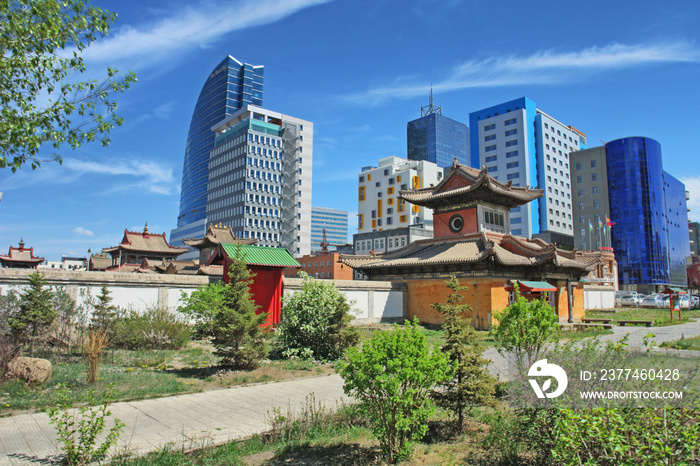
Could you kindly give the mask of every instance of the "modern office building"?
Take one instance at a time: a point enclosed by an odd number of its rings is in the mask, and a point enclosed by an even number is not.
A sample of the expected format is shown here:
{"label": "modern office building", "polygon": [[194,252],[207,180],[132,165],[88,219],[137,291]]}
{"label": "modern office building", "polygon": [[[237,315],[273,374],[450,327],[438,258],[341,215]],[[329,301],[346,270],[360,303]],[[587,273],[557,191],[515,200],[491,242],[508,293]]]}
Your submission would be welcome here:
{"label": "modern office building", "polygon": [[689,222],[688,225],[689,232],[690,248],[691,256],[700,257],[700,223],[696,222]]}
{"label": "modern office building", "polygon": [[283,247],[296,257],[310,254],[313,138],[313,123],[252,105],[247,105],[214,126],[215,139],[209,160],[206,218],[211,222],[231,227],[234,234],[240,238],[256,238],[258,246]]}
{"label": "modern office building", "polygon": [[455,157],[461,164],[469,164],[469,128],[464,124],[442,115],[441,107],[433,106],[433,97],[431,88],[429,106],[421,108],[421,117],[407,123],[407,155],[409,160],[419,161],[424,160],[434,163],[443,168],[450,167]]}
{"label": "modern office building", "polygon": [[[686,195],[685,185],[663,170],[661,147],[657,141],[644,137],[630,137],[615,140],[597,148],[571,153],[571,175],[575,209],[576,247],[586,249],[609,245],[613,248],[618,265],[620,288],[646,292],[655,291],[665,286],[687,286],[686,267],[690,260]],[[615,224],[609,230],[609,238],[605,238],[597,220],[606,223],[606,216]]]}
{"label": "modern office building", "polygon": [[348,242],[348,212],[329,208],[317,207],[312,207],[311,216],[311,252],[322,251],[322,243],[324,240],[324,229],[325,231],[325,241],[333,246],[327,246],[330,251],[334,251],[337,245],[346,245]]}
{"label": "modern office building", "polygon": [[[171,231],[170,244],[176,247],[184,247],[183,238],[202,237],[206,232],[207,195],[209,156],[214,144],[214,134],[210,128],[247,104],[262,106],[263,100],[263,83],[264,67],[245,64],[229,55],[214,68],[205,81],[194,108],[188,134],[183,167],[180,207],[176,228]],[[182,257],[189,259],[198,257],[198,251],[188,248],[190,252]]]}
{"label": "modern office building", "polygon": [[525,237],[535,236],[560,245],[573,245],[573,229],[569,152],[586,148],[586,135],[573,127],[566,125],[538,109],[534,101],[524,97],[515,100],[470,113],[471,147],[470,146],[471,166],[475,168],[486,166],[493,177],[504,183],[511,182],[513,186],[538,187],[545,190],[545,196],[528,206],[512,209],[510,217],[512,234]]}
{"label": "modern office building", "polygon": [[379,160],[377,167],[364,167],[358,177],[358,233],[362,233],[385,230],[403,227],[414,224],[421,224],[432,230],[432,212],[428,209],[417,206],[411,207],[407,206],[397,197],[400,191],[415,188],[421,188],[439,182],[443,175],[443,170],[435,164],[427,161],[413,161],[394,156],[390,156]]}

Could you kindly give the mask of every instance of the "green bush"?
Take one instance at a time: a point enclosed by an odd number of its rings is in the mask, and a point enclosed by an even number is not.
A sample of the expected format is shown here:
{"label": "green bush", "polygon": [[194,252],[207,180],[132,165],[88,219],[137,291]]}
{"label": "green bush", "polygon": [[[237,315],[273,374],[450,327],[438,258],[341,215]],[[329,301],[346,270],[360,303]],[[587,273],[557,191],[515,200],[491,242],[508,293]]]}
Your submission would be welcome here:
{"label": "green bush", "polygon": [[359,337],[357,330],[350,325],[352,318],[348,301],[332,282],[319,281],[300,271],[303,281],[301,290],[283,298],[281,321],[277,328],[277,345],[285,357],[297,357],[305,359],[334,360],[342,356],[346,349],[357,344]]}
{"label": "green bush", "polygon": [[133,310],[114,319],[111,324],[109,334],[110,345],[117,348],[126,349],[179,349],[186,345],[191,335],[191,330],[183,318],[165,309],[151,307],[142,314]]}
{"label": "green bush", "polygon": [[348,363],[341,363],[341,374],[344,380],[344,392],[358,400],[360,409],[374,425],[373,432],[378,437],[382,450],[388,461],[394,463],[410,454],[412,440],[419,440],[426,434],[428,427],[427,420],[435,410],[428,394],[437,386],[452,376],[447,358],[436,345],[431,351],[416,321],[407,323],[403,330],[396,326],[394,330],[380,332],[364,344],[361,350],[356,347],[350,348],[347,353]]}
{"label": "green bush", "polygon": [[494,312],[493,316],[499,323],[491,329],[491,334],[498,346],[498,350],[502,355],[513,354],[520,370],[526,370],[537,360],[544,346],[555,331],[558,320],[558,316],[553,308],[541,300],[529,301],[520,294],[516,287],[516,301],[500,312]]}
{"label": "green bush", "polygon": [[223,297],[224,285],[220,283],[211,283],[198,288],[188,296],[183,291],[181,294],[181,300],[184,304],[178,308],[178,312],[182,313],[188,319],[194,321],[195,326],[194,331],[195,335],[201,338],[211,335],[212,331],[212,323],[217,310],[221,308]]}

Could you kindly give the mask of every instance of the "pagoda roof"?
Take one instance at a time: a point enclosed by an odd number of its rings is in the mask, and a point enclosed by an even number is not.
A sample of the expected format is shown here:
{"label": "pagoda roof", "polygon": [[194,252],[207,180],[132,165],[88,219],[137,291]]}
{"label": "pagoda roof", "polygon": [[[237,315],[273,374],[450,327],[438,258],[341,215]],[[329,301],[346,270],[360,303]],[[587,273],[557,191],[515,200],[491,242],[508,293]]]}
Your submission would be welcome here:
{"label": "pagoda roof", "polygon": [[103,249],[103,253],[115,253],[120,250],[131,251],[146,252],[177,256],[187,252],[187,248],[176,248],[169,245],[165,233],[159,234],[149,233],[147,226],[143,232],[132,232],[125,229],[123,238],[121,242],[118,246]]}
{"label": "pagoda roof", "polygon": [[8,255],[0,255],[0,263],[7,263],[16,266],[20,264],[37,265],[45,261],[46,258],[34,256],[33,251],[33,247],[27,248],[24,247],[23,239],[19,242],[19,247],[10,246]]}
{"label": "pagoda roof", "polygon": [[257,239],[244,239],[238,238],[234,235],[230,226],[215,225],[210,223],[208,226],[205,236],[201,238],[194,238],[184,239],[184,243],[199,250],[215,247],[221,243],[238,243],[247,245],[251,245],[257,243]]}
{"label": "pagoda roof", "polygon": [[[284,248],[272,248],[249,245],[240,245],[241,251],[247,264],[250,265],[278,267],[290,267],[301,268],[301,264]],[[236,257],[237,244],[222,243],[221,247],[229,257]]]}
{"label": "pagoda roof", "polygon": [[583,275],[594,269],[599,262],[598,258],[576,257],[575,252],[558,249],[554,244],[547,243],[539,239],[530,240],[508,234],[500,234],[482,231],[471,233],[466,235],[416,241],[403,248],[387,254],[376,256],[342,255],[341,262],[364,273],[388,273],[401,275],[409,270],[419,270],[428,272],[432,269],[448,266],[465,266],[466,270],[480,265],[486,269],[521,268],[530,268],[543,267],[553,272],[563,272]]}
{"label": "pagoda roof", "polygon": [[483,201],[509,208],[517,207],[544,196],[544,190],[525,187],[512,186],[512,180],[505,185],[489,175],[486,167],[479,170],[458,163],[455,158],[451,169],[441,182],[435,186],[419,189],[399,191],[399,197],[413,204],[436,209],[461,205],[475,201]]}

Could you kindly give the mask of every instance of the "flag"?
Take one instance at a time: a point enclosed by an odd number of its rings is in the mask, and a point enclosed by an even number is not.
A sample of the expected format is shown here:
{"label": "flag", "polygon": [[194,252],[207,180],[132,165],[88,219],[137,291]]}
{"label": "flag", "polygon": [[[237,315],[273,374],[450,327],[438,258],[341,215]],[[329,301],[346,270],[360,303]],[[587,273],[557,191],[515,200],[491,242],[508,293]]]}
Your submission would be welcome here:
{"label": "flag", "polygon": [[593,225],[589,219],[589,230],[592,231],[593,231],[594,227],[593,229]]}
{"label": "flag", "polygon": [[606,218],[606,226],[609,227],[613,227],[611,226],[616,225],[616,223],[612,221],[607,217]]}
{"label": "flag", "polygon": [[602,221],[599,218],[598,220],[598,227],[599,229],[603,227]]}

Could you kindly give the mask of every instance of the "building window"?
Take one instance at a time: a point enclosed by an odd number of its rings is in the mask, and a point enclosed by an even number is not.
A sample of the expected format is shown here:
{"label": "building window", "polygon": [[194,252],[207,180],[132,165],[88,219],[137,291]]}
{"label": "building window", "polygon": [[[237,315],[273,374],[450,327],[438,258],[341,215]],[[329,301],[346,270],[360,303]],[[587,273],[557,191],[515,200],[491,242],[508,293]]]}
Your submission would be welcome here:
{"label": "building window", "polygon": [[515,124],[517,121],[517,119],[515,118],[507,120],[504,123],[505,126],[507,126]]}
{"label": "building window", "polygon": [[512,173],[507,175],[507,179],[510,180],[519,178],[519,173]]}
{"label": "building window", "polygon": [[496,135],[494,134],[489,135],[485,136],[484,141],[487,142],[496,139]]}
{"label": "building window", "polygon": [[596,160],[591,160],[591,167],[594,168],[596,167]]}
{"label": "building window", "polygon": [[490,166],[492,167],[487,167],[488,172],[496,172],[497,170],[497,166]]}
{"label": "building window", "polygon": [[599,208],[599,201],[595,200],[593,203],[593,207],[595,208]]}
{"label": "building window", "polygon": [[505,146],[508,147],[516,146],[518,144],[518,140],[513,140],[509,141],[506,141],[506,142]]}
{"label": "building window", "polygon": [[579,210],[584,210],[584,204],[585,203],[581,202],[579,204]]}
{"label": "building window", "polygon": [[593,181],[597,181],[597,173],[596,175],[595,173],[591,175],[592,182]]}
{"label": "building window", "polygon": [[577,176],[577,183],[582,183],[582,176],[578,175],[580,176]]}
{"label": "building window", "polygon": [[513,130],[506,131],[505,134],[506,137],[516,135],[517,133],[517,129],[513,129]]}
{"label": "building window", "polygon": [[497,146],[496,145],[492,145],[490,146],[486,146],[485,148],[485,152],[488,152],[496,150]]}
{"label": "building window", "polygon": [[592,193],[594,194],[598,194],[598,188],[596,187],[592,187]]}
{"label": "building window", "polygon": [[493,156],[489,156],[485,158],[485,162],[487,163],[492,162],[497,160],[497,156],[495,155]]}
{"label": "building window", "polygon": [[509,163],[508,162],[507,167],[508,169],[515,168],[519,166],[519,162],[517,161]]}
{"label": "building window", "polygon": [[366,198],[366,188],[363,186],[359,188],[359,201],[364,201]]}
{"label": "building window", "polygon": [[578,191],[578,197],[582,197],[583,195],[583,191],[584,190],[580,189]]}
{"label": "building window", "polygon": [[518,152],[516,149],[515,151],[507,152],[506,155],[507,158],[517,157],[518,156]]}
{"label": "building window", "polygon": [[484,126],[484,131],[490,131],[495,129],[495,124],[492,124]]}

